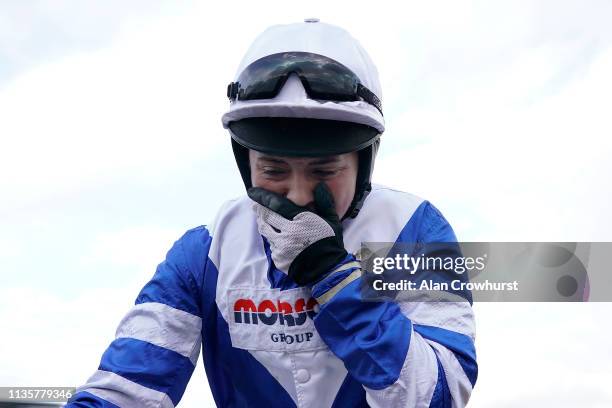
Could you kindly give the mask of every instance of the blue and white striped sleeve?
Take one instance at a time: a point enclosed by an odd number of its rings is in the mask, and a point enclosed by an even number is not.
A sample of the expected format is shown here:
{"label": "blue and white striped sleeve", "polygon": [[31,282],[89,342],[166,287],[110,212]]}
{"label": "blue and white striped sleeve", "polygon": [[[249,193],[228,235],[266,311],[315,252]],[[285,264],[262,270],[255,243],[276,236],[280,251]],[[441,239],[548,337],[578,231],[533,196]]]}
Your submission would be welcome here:
{"label": "blue and white striped sleeve", "polygon": [[[360,263],[353,258],[349,258],[331,274],[313,287],[313,294],[318,300],[320,308],[315,318],[315,325],[319,333],[335,355],[342,359],[351,376],[363,385],[369,405],[375,407],[465,407],[477,378],[477,367],[474,343],[475,329],[470,299],[455,302],[447,301],[407,302],[391,301],[369,302],[362,300]],[[456,242],[455,234],[449,224],[435,207],[425,200],[417,209],[398,237],[398,242]]]}
{"label": "blue and white striped sleeve", "polygon": [[121,321],[117,329],[115,338],[104,353],[97,371],[89,379],[85,385],[79,387],[66,407],[174,407],[180,401],[197,362],[201,347],[202,313],[200,303],[201,286],[211,238],[205,227],[201,226],[190,230],[174,244],[152,278],[143,288],[137,298],[134,306]]}

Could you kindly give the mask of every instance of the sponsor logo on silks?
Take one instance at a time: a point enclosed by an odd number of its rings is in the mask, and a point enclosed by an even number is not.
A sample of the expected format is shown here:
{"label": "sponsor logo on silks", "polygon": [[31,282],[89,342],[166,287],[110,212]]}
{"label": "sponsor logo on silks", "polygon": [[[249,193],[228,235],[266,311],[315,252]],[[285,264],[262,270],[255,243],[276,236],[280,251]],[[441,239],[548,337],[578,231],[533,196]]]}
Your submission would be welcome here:
{"label": "sponsor logo on silks", "polygon": [[310,341],[314,334],[311,332],[305,332],[303,333],[290,334],[280,333],[272,333],[270,337],[273,342],[283,342],[287,344],[300,343],[307,341]]}
{"label": "sponsor logo on silks", "polygon": [[253,300],[244,298],[237,300],[234,304],[234,320],[236,323],[257,324],[260,322],[266,325],[272,325],[277,324],[291,326],[298,326],[303,325],[306,321],[307,317],[311,319],[316,315],[315,307],[319,305],[315,298],[309,298],[307,302],[303,297],[296,300],[294,307],[289,303],[279,300],[275,304],[272,300],[266,299],[262,300],[257,306]]}

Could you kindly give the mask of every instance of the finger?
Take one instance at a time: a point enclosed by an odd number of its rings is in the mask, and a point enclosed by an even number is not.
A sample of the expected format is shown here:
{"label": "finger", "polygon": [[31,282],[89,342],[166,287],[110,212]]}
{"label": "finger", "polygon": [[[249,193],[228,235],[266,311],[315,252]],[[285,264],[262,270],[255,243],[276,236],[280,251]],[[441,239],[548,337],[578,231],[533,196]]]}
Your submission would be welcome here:
{"label": "finger", "polygon": [[253,204],[256,213],[258,225],[260,223],[264,224],[269,225],[273,228],[275,232],[280,232],[283,228],[281,227],[291,221],[286,219],[282,216],[272,211],[266,207],[258,203]]}
{"label": "finger", "polygon": [[314,198],[316,210],[317,214],[328,221],[337,222],[338,220],[338,216],[336,212],[334,198],[326,184],[323,181],[317,184],[314,190]]}
{"label": "finger", "polygon": [[254,201],[287,219],[291,220],[298,214],[306,210],[305,208],[298,206],[286,198],[278,194],[259,187],[252,187],[247,190],[248,196]]}
{"label": "finger", "polygon": [[264,214],[263,220],[268,224],[278,233],[282,231],[287,229],[287,226],[290,221],[278,214],[262,206],[262,211]]}
{"label": "finger", "polygon": [[272,240],[270,242],[275,241],[271,239],[278,234],[279,234],[279,230],[275,229],[272,225],[260,219],[257,221],[258,229],[259,233],[265,237]]}

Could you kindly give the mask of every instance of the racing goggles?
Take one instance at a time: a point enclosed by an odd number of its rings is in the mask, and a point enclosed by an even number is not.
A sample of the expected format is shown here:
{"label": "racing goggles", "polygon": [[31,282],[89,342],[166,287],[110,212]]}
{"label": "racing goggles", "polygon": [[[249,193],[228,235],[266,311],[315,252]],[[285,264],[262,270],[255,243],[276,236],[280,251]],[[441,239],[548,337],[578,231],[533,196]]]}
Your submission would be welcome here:
{"label": "racing goggles", "polygon": [[284,85],[290,74],[295,73],[299,78],[309,98],[313,99],[333,101],[355,101],[362,100],[374,106],[382,115],[382,107],[380,99],[371,91],[361,83],[356,74],[344,65],[330,58],[317,54],[305,52],[283,52],[266,56],[255,61],[246,67],[239,76],[236,82],[231,82],[227,88],[227,95],[230,100],[245,100],[268,99],[274,98]]}

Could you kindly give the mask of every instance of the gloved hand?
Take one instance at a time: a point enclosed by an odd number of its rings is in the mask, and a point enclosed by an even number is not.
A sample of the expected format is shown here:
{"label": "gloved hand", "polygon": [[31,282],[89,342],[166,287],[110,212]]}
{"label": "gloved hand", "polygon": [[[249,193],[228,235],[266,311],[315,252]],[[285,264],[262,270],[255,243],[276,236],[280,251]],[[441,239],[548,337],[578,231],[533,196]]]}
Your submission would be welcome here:
{"label": "gloved hand", "polygon": [[247,193],[254,202],[254,208],[257,214],[257,223],[260,234],[267,238],[270,244],[272,258],[277,268],[285,272],[299,285],[312,285],[328,273],[348,256],[347,252],[344,247],[341,223],[335,209],[335,203],[332,195],[325,183],[321,182],[315,187],[314,194],[315,212],[295,204],[283,196],[258,187],[250,188]]}

